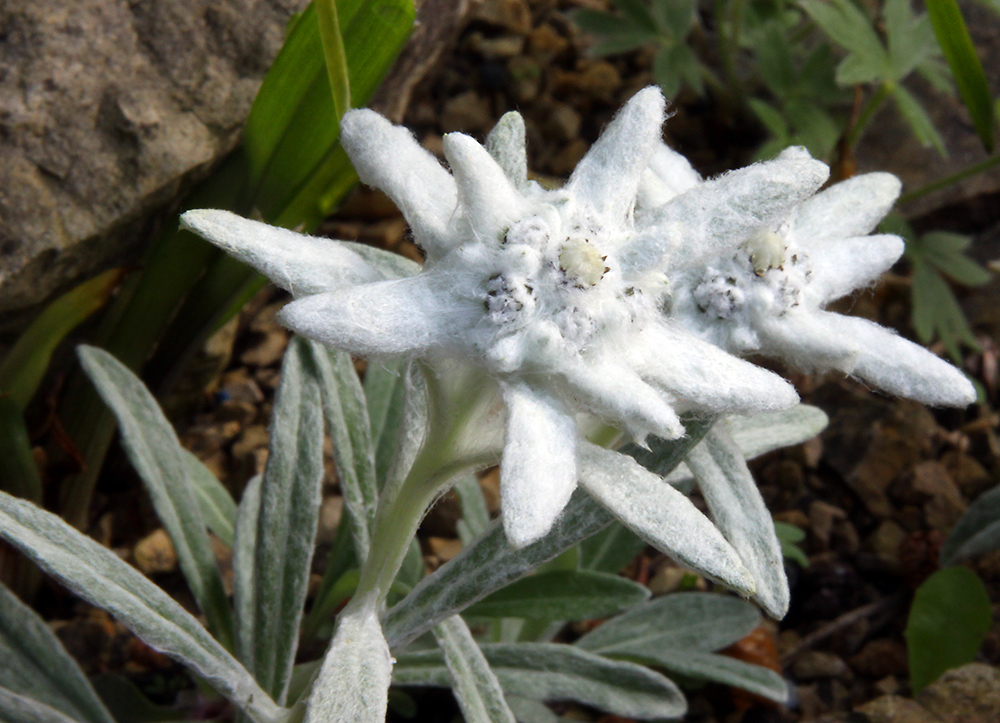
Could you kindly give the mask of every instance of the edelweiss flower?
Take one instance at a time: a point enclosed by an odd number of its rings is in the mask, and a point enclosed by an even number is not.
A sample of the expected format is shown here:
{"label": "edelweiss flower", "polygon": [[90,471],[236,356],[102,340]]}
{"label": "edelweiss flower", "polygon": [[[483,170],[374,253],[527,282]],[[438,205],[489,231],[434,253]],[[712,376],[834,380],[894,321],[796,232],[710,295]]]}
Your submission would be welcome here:
{"label": "edelweiss flower", "polygon": [[[891,208],[901,189],[897,178],[887,173],[868,173],[836,184],[796,206],[789,214],[764,229],[734,250],[696,268],[668,269],[673,295],[670,315],[703,338],[739,356],[755,353],[781,358],[806,371],[839,370],[888,393],[935,405],[964,406],[975,401],[974,386],[954,367],[918,345],[871,321],[824,311],[825,305],[872,283],[899,258],[905,248],[902,239],[891,235],[868,235]],[[638,216],[651,218],[674,202],[674,197],[698,186],[700,179],[683,157],[661,144],[654,154],[640,191]],[[786,150],[780,158],[809,158],[804,148]]]}
{"label": "edelweiss flower", "polygon": [[443,139],[450,174],[404,130],[369,110],[350,111],[342,121],[342,141],[364,182],[383,189],[401,208],[428,260],[420,273],[404,278],[386,278],[360,257],[362,248],[299,236],[216,211],[188,212],[184,224],[260,269],[299,298],[285,307],[280,318],[295,331],[328,345],[364,355],[400,355],[421,359],[446,374],[449,364],[473,365],[498,384],[507,414],[501,466],[501,495],[505,529],[513,545],[525,545],[545,535],[578,484],[578,456],[594,457],[576,419],[581,412],[610,424],[641,442],[649,434],[671,439],[684,433],[679,413],[750,413],[787,407],[797,402],[793,389],[779,377],[732,356],[678,328],[661,311],[668,289],[662,268],[698,262],[722,249],[728,252],[789,213],[793,205],[812,194],[824,179],[824,166],[809,158],[792,157],[754,166],[701,185],[658,210],[652,225],[637,226],[632,212],[641,178],[660,139],[665,102],[657,89],[645,89],[627,104],[560,190],[548,191],[527,180],[521,117],[508,115],[488,141],[492,153],[468,136],[453,132]]}

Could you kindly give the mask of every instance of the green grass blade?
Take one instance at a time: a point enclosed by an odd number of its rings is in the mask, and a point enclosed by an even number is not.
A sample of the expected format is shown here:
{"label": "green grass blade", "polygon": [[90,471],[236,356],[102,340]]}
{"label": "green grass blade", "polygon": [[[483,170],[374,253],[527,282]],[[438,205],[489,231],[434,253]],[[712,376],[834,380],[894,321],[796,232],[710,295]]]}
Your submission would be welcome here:
{"label": "green grass blade", "polygon": [[231,611],[194,489],[188,479],[188,465],[182,454],[180,442],[156,401],[138,377],[108,353],[94,347],[79,347],[80,360],[101,396],[117,417],[125,450],[144,483],[157,513],[176,549],[180,566],[192,592],[216,637],[229,649],[234,643]]}
{"label": "green grass blade", "polygon": [[29,433],[21,410],[13,399],[7,396],[0,396],[0,488],[16,496],[38,502],[42,500],[42,484],[39,472],[33,456]]}
{"label": "green grass blade", "polygon": [[34,395],[48,367],[51,356],[59,342],[76,326],[105,304],[126,273],[124,269],[112,269],[85,282],[50,303],[19,338],[0,364],[0,391],[7,394],[22,411]]}
{"label": "green grass blade", "polygon": [[350,106],[350,83],[345,48],[340,26],[336,0],[315,0],[319,30],[322,42],[327,73],[329,79],[334,108],[334,115],[339,120]]}
{"label": "green grass blade", "polygon": [[994,129],[996,116],[987,78],[956,0],[926,0],[925,4],[938,42],[951,70],[960,94],[970,114],[977,132],[986,150],[991,153],[994,149]]}

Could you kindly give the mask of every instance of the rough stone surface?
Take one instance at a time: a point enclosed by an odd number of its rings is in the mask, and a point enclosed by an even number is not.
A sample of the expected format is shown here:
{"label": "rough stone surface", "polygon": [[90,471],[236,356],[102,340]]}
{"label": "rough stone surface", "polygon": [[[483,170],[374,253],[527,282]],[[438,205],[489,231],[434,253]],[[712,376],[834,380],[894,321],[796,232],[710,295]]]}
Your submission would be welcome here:
{"label": "rough stone surface", "polygon": [[949,723],[994,723],[1000,719],[1000,669],[981,663],[972,663],[947,672],[918,695],[916,700],[925,708]]}
{"label": "rough stone surface", "polygon": [[304,0],[172,0],[166,3],[131,0],[6,0],[0,7],[0,224],[0,312],[35,304],[69,279],[92,272],[145,233],[141,222],[234,146],[261,79],[282,44],[288,18],[305,4]]}

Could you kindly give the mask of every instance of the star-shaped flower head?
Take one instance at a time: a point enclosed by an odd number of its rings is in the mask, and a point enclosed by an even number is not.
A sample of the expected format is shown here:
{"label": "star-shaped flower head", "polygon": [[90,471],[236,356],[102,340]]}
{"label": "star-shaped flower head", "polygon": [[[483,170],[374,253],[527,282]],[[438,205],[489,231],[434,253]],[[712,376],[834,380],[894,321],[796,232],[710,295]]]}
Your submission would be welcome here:
{"label": "star-shaped flower head", "polygon": [[[841,371],[885,392],[935,405],[964,406],[975,400],[974,386],[954,367],[918,345],[871,321],[823,310],[826,305],[874,282],[899,259],[905,247],[901,238],[884,234],[869,235],[891,208],[900,192],[900,181],[889,173],[869,173],[842,181],[809,198],[732,251],[696,267],[668,269],[673,292],[671,316],[703,338],[737,355],[757,353],[785,360],[804,371]],[[639,195],[641,205],[637,215],[652,217],[701,183],[683,157],[661,144],[654,155]],[[805,149],[791,147],[781,158],[809,158]]]}
{"label": "star-shaped flower head", "polygon": [[576,415],[583,413],[612,425],[641,442],[649,434],[672,439],[685,433],[678,414],[750,413],[787,407],[796,402],[794,390],[779,377],[734,357],[678,328],[661,311],[668,285],[662,269],[709,241],[730,251],[812,193],[825,179],[825,167],[811,159],[793,158],[758,165],[699,186],[657,215],[658,235],[636,226],[633,209],[643,173],[660,141],[665,102],[657,89],[639,91],[608,127],[561,190],[546,190],[526,179],[523,120],[509,115],[487,142],[494,155],[470,137],[455,132],[443,138],[450,174],[404,130],[369,110],[350,111],[342,121],[342,141],[362,180],[385,191],[401,209],[428,261],[415,276],[381,280],[342,245],[337,247],[339,284],[322,284],[311,261],[336,242],[312,240],[300,254],[271,252],[263,232],[226,216],[224,235],[213,225],[220,211],[185,215],[188,226],[236,253],[300,296],[283,310],[280,318],[295,331],[328,345],[366,356],[401,355],[443,367],[456,361],[479,368],[498,385],[507,414],[501,465],[501,496],[505,529],[513,545],[525,545],[544,535],[567,502],[578,481],[578,451],[587,443],[580,433]]}

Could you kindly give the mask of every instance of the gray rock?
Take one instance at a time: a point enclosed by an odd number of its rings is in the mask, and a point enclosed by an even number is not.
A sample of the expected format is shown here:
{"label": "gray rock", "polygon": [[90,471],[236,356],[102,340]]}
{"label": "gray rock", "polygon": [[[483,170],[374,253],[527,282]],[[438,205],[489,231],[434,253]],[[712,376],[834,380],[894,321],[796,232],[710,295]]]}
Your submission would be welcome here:
{"label": "gray rock", "polygon": [[973,663],[948,671],[919,694],[916,699],[922,706],[949,723],[994,723],[1000,719],[1000,669],[981,663]]}
{"label": "gray rock", "polygon": [[172,0],[168,2],[142,2],[135,0],[6,0],[0,8],[0,221],[0,311],[19,309],[38,302],[69,280],[96,271],[149,231],[147,217],[209,171],[214,162],[233,148],[261,80],[283,42],[287,21],[305,0]]}

